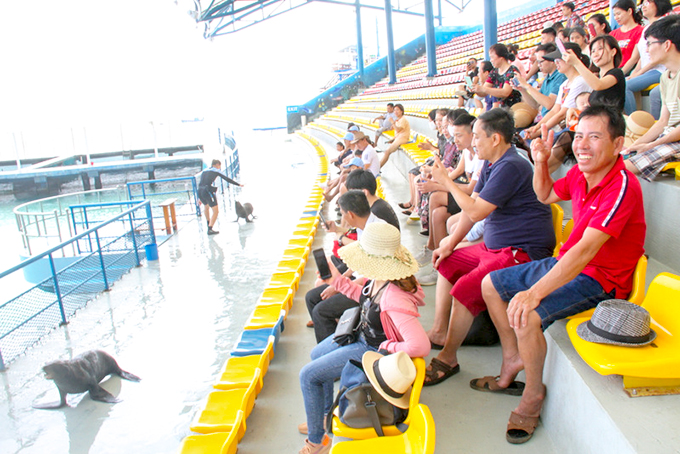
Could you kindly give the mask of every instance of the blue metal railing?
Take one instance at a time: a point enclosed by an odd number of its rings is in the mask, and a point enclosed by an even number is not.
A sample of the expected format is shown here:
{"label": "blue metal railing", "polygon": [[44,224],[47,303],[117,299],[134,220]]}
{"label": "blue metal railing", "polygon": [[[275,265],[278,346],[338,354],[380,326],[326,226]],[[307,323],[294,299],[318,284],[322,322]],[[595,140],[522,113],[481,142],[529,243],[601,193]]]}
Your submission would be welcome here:
{"label": "blue metal railing", "polygon": [[[150,200],[136,202],[134,206],[88,229],[66,241],[26,260],[0,274],[0,296],[7,301],[0,306],[0,370],[5,370],[5,362],[10,361],[22,353],[58,324],[66,324],[69,317],[99,293],[108,290],[111,284],[135,266],[139,266],[146,246],[156,244]],[[74,242],[81,254],[74,257],[61,257],[60,249],[71,246]],[[25,281],[38,282],[33,285]],[[23,276],[16,274],[22,272]]]}
{"label": "blue metal railing", "polygon": [[[199,205],[198,193],[198,189],[195,176],[191,177],[181,177],[131,182],[127,182],[128,200],[143,199],[148,199],[160,201],[170,195],[177,199],[176,206],[178,209],[178,215],[183,215],[179,207],[189,205],[193,205],[193,212],[200,217],[201,213]],[[171,187],[181,181],[185,182],[184,187],[179,189]],[[157,190],[162,183],[169,183],[165,189],[161,190]],[[158,215],[154,215],[155,218],[163,218],[162,213]],[[139,192],[134,192],[137,187]],[[157,187],[152,188],[152,185]]]}

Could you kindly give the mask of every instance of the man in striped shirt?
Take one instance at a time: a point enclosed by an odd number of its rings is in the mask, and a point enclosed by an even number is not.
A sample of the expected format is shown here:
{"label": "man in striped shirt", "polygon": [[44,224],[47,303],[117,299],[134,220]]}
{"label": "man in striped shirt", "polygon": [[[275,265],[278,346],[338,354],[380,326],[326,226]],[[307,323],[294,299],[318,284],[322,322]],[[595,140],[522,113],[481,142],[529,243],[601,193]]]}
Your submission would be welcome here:
{"label": "man in striped shirt", "polygon": [[[643,251],[646,228],[641,187],[636,177],[626,169],[620,153],[624,143],[625,123],[622,115],[600,106],[592,106],[581,113],[572,147],[578,163],[563,178],[555,182],[551,178],[547,163],[554,135],[543,126],[542,137],[531,142],[532,155],[535,162],[533,185],[539,201],[548,204],[571,199],[574,229],[557,256],[491,272],[482,282],[482,293],[501,340],[503,352],[503,360],[500,377],[486,377],[472,381],[471,386],[476,389],[522,394],[522,399],[510,418],[506,439],[512,443],[523,443],[530,438],[536,426],[546,391],[541,379],[546,353],[546,343],[542,333],[551,323],[594,307],[601,301],[613,298],[626,299],[631,290],[634,270]],[[516,376],[524,368],[526,375],[526,385],[514,381]]]}

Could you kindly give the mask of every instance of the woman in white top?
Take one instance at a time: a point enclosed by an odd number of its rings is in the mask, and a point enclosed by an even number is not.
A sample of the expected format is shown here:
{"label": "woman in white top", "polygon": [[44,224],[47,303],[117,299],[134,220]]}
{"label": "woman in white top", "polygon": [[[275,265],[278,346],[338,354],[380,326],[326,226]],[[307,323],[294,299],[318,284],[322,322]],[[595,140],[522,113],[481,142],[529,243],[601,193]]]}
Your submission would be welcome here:
{"label": "woman in white top", "polygon": [[641,91],[653,84],[659,83],[661,73],[666,69],[661,65],[655,65],[650,62],[650,58],[647,48],[647,41],[644,36],[644,32],[648,26],[671,11],[672,7],[669,0],[644,0],[642,4],[642,12],[647,21],[647,25],[644,30],[641,37],[630,58],[623,68],[624,74],[626,74],[633,69],[626,81],[626,88],[625,113],[629,115],[637,109],[635,98],[635,92]]}

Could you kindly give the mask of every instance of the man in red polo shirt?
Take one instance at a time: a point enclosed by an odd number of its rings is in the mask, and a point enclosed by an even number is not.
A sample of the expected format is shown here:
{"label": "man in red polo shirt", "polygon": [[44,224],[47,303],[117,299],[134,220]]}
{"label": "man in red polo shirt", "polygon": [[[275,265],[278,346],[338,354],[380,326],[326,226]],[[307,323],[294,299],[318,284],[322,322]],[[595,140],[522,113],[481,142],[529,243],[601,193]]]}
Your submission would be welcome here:
{"label": "man in red polo shirt", "polygon": [[[522,399],[510,418],[505,438],[512,443],[523,443],[530,439],[536,426],[546,391],[542,381],[546,344],[542,331],[553,322],[594,307],[601,301],[613,298],[626,298],[631,290],[634,270],[643,251],[646,228],[641,187],[637,179],[625,166],[619,154],[623,146],[626,125],[622,116],[603,107],[594,106],[581,113],[572,147],[578,163],[563,178],[554,183],[550,175],[547,163],[554,135],[543,128],[542,138],[532,142],[532,153],[535,163],[533,186],[540,201],[546,204],[571,199],[574,229],[557,257],[540,260],[493,272],[486,276],[482,284],[482,293],[501,340],[503,352],[503,361],[499,378],[487,377],[471,380],[471,387],[478,390],[522,394]],[[526,374],[526,385],[513,380],[523,368]]]}

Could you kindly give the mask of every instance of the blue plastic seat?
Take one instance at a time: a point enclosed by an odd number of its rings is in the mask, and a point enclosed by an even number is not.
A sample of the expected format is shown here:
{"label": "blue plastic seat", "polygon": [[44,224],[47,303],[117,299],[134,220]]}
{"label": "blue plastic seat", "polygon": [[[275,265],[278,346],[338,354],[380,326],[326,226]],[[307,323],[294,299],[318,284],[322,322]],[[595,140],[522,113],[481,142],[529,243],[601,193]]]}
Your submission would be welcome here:
{"label": "blue plastic seat", "polygon": [[236,346],[232,352],[232,356],[240,356],[261,355],[265,350],[270,336],[275,336],[274,349],[274,353],[281,333],[284,329],[284,317],[280,316],[276,324],[272,327],[248,330],[244,330],[238,340]]}

